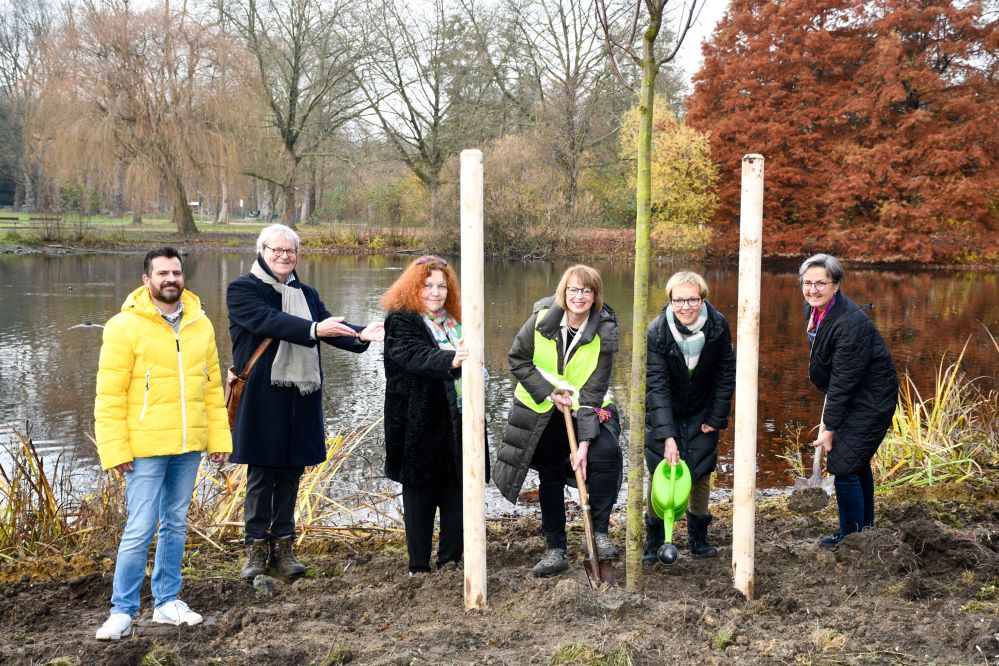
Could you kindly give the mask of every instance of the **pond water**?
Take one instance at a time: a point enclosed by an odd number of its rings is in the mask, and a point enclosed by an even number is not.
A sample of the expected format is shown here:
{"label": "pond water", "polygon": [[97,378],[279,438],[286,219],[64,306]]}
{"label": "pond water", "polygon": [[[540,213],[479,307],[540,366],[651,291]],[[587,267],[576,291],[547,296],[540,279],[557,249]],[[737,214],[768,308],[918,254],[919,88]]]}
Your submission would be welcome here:
{"label": "pond water", "polygon": [[[62,455],[63,463],[86,475],[97,470],[97,456],[88,435],[93,433],[93,399],[102,328],[96,327],[118,311],[125,296],[141,282],[141,254],[6,255],[0,256],[0,439],[9,440],[14,427],[23,430],[28,423],[33,441],[48,459]],[[999,276],[996,272],[849,269],[842,288],[855,302],[873,305],[869,313],[887,341],[900,371],[909,370],[923,396],[932,394],[934,371],[943,358],[955,360],[968,340],[964,371],[995,387],[998,355],[982,325],[999,332]],[[807,379],[807,350],[796,271],[765,269],[762,280],[759,400],[758,487],[781,488],[791,483],[786,462],[780,458],[787,432],[818,424],[822,396]],[[486,362],[490,375],[487,390],[488,435],[493,444],[500,440],[514,385],[505,360],[511,342],[536,299],[551,293],[568,262],[536,263],[493,261],[486,263]],[[402,256],[305,256],[299,263],[300,279],[318,289],[330,311],[358,324],[382,318],[378,300],[410,259]],[[381,347],[375,344],[361,356],[324,347],[324,407],[331,433],[382,416],[384,388]],[[254,257],[249,253],[191,255],[186,262],[187,288],[200,296],[215,327],[224,366],[231,359],[224,299],[226,284],[249,269]],[[633,265],[625,261],[592,261],[603,274],[607,301],[621,319],[622,349],[615,363],[612,384],[619,405],[626,407],[631,345]],[[737,266],[662,265],[652,268],[650,311],[642,316],[648,322],[666,302],[662,287],[673,271],[688,267],[702,272],[710,285],[712,303],[727,316],[736,335]],[[383,487],[380,436],[371,438],[351,462],[343,483],[363,491]],[[717,488],[732,487],[732,425],[722,434]],[[493,510],[510,508],[491,487],[488,494]]]}

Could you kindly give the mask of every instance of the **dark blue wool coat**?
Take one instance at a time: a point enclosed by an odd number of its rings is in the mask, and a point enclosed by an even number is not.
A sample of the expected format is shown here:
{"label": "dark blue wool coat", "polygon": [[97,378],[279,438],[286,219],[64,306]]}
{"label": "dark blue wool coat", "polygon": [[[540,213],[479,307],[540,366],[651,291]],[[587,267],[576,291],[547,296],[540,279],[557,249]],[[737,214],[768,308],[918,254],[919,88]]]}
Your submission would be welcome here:
{"label": "dark blue wool coat", "polygon": [[[814,385],[827,395],[823,419],[827,429],[834,432],[833,446],[827,457],[827,469],[832,475],[852,474],[872,458],[891,424],[897,402],[899,386],[897,372],[890,353],[879,332],[864,312],[840,291],[833,306],[820,325],[810,351],[809,376]],[[811,307],[805,304],[806,323],[811,315]]]}
{"label": "dark blue wool coat", "polygon": [[[704,305],[707,310],[707,321],[704,328],[705,344],[693,373],[689,375],[684,357],[670,330],[665,309],[649,325],[647,331],[647,347],[648,355],[645,430],[645,457],[651,472],[663,458],[665,439],[674,437],[683,460],[688,464],[693,482],[715,470],[719,432],[727,427],[732,397],[734,392],[736,364],[731,334],[726,318],[705,300]],[[705,423],[717,429],[711,433],[703,433],[699,427]]]}
{"label": "dark blue wool coat", "polygon": [[[240,372],[263,339],[270,336],[273,340],[251,371],[238,408],[233,434],[233,451],[229,461],[260,466],[287,468],[311,466],[323,462],[326,457],[324,424],[321,389],[304,396],[294,386],[276,386],[271,384],[271,367],[281,340],[310,347],[318,344],[310,336],[313,321],[320,322],[331,316],[315,289],[301,283],[297,276],[289,285],[303,290],[313,320],[308,320],[282,312],[280,292],[251,274],[245,274],[229,284],[226,297],[234,367]],[[364,352],[369,344],[353,337],[343,336],[321,339],[327,344],[353,352]],[[257,262],[267,270],[264,262],[258,257]],[[364,328],[350,324],[357,332]]]}

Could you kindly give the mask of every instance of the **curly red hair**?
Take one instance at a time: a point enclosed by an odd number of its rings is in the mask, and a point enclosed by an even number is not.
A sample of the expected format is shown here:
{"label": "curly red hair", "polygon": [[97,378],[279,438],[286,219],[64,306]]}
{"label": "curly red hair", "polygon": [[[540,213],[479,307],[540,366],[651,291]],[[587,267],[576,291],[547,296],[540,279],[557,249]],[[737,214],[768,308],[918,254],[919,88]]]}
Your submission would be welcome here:
{"label": "curly red hair", "polygon": [[441,271],[445,278],[448,292],[443,306],[456,321],[461,322],[461,302],[457,276],[444,259],[433,256],[424,256],[412,262],[383,296],[381,302],[385,311],[407,311],[423,315],[425,308],[421,297],[424,281],[435,271]]}

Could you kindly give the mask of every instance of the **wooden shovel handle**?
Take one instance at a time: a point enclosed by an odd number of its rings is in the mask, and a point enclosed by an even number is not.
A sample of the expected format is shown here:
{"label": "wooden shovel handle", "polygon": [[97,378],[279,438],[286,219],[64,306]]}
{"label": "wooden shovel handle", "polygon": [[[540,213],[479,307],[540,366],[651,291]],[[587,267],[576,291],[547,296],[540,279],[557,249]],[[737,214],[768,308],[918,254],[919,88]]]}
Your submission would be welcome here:
{"label": "wooden shovel handle", "polygon": [[[576,465],[575,476],[581,504],[585,538],[590,561],[594,572],[599,571],[599,561],[596,550],[595,536],[590,509],[588,494],[581,466]],[[578,447],[570,409],[563,410],[569,443],[572,462],[576,461]]]}
{"label": "wooden shovel handle", "polygon": [[[578,447],[570,409],[566,409],[563,413],[564,415],[571,456],[571,463],[575,463],[578,451]],[[580,504],[589,506],[589,500],[582,468],[581,466],[577,466],[574,471],[580,498]]]}

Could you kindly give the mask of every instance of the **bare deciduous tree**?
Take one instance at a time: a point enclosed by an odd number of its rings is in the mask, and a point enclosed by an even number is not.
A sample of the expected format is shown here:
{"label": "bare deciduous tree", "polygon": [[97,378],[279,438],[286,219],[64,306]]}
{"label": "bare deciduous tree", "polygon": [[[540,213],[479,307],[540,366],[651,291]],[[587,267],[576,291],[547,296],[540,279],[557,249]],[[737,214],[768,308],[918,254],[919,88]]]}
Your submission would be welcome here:
{"label": "bare deciduous tree", "polygon": [[419,15],[400,2],[387,5],[372,16],[371,29],[377,40],[377,48],[365,62],[364,74],[359,81],[381,129],[402,160],[428,190],[431,203],[431,225],[437,225],[441,218],[440,187],[442,170],[447,159],[493,133],[489,119],[490,111],[500,97],[493,89],[491,76],[483,67],[464,14],[459,8],[449,6],[442,0],[436,0],[425,15]]}
{"label": "bare deciduous tree", "polygon": [[30,151],[30,144],[25,142],[24,128],[30,126],[38,93],[36,77],[38,64],[39,45],[50,25],[50,12],[46,0],[23,0],[0,3],[0,98],[0,169],[5,177],[16,182],[14,204],[32,210],[36,208],[36,178],[38,174],[37,156]]}
{"label": "bare deciduous tree", "polygon": [[265,169],[250,169],[248,175],[279,185],[284,197],[283,222],[293,228],[298,217],[297,192],[300,163],[306,155],[317,152],[323,139],[357,118],[366,105],[356,86],[356,67],[366,51],[364,36],[368,30],[348,0],[264,0],[219,0],[218,8],[232,29],[240,36],[256,61],[257,76],[268,106],[268,122],[279,135],[284,154],[284,170],[278,178]]}
{"label": "bare deciduous tree", "polygon": [[604,140],[613,148],[617,122],[603,122],[610,113],[609,104],[616,92],[615,78],[604,56],[604,46],[597,26],[594,0],[533,0],[526,4],[512,1],[508,3],[524,44],[524,60],[521,64],[520,75],[534,87],[536,103],[533,110],[536,133],[555,163],[561,178],[562,209],[566,224],[573,221],[579,189],[579,179],[587,153]]}

